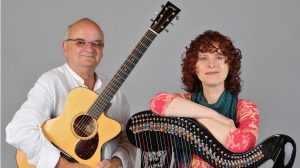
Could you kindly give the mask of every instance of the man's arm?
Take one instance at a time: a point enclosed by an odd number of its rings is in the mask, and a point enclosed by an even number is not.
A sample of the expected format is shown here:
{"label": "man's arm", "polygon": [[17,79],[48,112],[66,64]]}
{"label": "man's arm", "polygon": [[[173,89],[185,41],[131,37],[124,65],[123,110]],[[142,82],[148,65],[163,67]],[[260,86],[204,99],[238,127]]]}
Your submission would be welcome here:
{"label": "man's arm", "polygon": [[6,128],[6,141],[10,144],[23,151],[26,155],[29,162],[37,167],[50,168],[54,168],[59,158],[59,152],[45,137],[42,132],[41,126],[46,120],[50,119],[53,108],[53,101],[50,97],[49,92],[49,88],[45,78],[42,76],[35,84],[33,88],[29,92],[27,96],[27,100],[16,113],[12,120]]}

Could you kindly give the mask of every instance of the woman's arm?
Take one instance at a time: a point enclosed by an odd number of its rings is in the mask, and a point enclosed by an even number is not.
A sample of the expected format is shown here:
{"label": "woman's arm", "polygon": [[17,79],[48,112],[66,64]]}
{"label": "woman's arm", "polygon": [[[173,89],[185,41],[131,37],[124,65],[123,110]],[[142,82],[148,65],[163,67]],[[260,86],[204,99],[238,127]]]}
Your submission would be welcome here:
{"label": "woman's arm", "polygon": [[226,117],[225,117],[213,110],[190,101],[192,95],[188,94],[176,94],[161,92],[154,96],[150,103],[150,109],[155,113],[162,116],[173,116],[184,117],[197,118],[197,121],[204,125],[213,135],[217,140],[225,146],[225,147],[233,152],[243,152],[248,150],[252,148],[255,144],[257,139],[259,126],[259,112],[255,104],[250,101],[246,100],[240,99],[237,106],[237,128],[234,126],[234,122]]}
{"label": "woman's arm", "polygon": [[171,116],[184,117],[195,118],[208,129],[217,140],[224,145],[226,141],[227,137],[231,131],[235,129],[234,121],[220,114],[214,110],[209,108],[190,101],[191,97],[190,94],[176,94],[161,92],[156,95],[150,102],[150,108],[153,112],[162,116]]}
{"label": "woman's arm", "polygon": [[152,100],[150,102],[150,109],[155,113],[162,116],[169,116],[186,117],[200,119],[212,119],[229,126],[230,127],[234,126],[234,122],[230,119],[220,114],[214,110],[204,106],[200,105],[189,100],[191,98],[190,94],[175,94],[163,92],[161,92],[154,96]]}
{"label": "woman's arm", "polygon": [[226,125],[218,121],[211,119],[197,119],[198,122],[205,126],[214,137],[224,146],[226,145],[226,142],[227,138],[231,131],[235,129],[235,128],[234,124],[233,126]]}
{"label": "woman's arm", "polygon": [[231,151],[233,152],[237,152],[238,153],[247,151],[255,146],[258,135],[259,129],[259,124],[260,120],[259,115],[259,111],[255,104],[252,102],[248,100],[241,99],[238,101],[237,108],[237,128],[230,131],[230,132],[226,139],[225,147]]}

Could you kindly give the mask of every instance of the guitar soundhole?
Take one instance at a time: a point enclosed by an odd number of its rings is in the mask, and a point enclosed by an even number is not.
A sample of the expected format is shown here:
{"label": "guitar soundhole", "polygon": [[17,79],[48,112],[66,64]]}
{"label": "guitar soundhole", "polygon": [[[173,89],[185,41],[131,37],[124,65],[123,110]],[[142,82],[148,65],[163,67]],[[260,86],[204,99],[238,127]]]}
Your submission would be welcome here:
{"label": "guitar soundhole", "polygon": [[91,117],[87,115],[80,115],[74,120],[73,125],[73,130],[76,135],[84,139],[88,139],[95,135],[96,134],[97,126],[96,120]]}

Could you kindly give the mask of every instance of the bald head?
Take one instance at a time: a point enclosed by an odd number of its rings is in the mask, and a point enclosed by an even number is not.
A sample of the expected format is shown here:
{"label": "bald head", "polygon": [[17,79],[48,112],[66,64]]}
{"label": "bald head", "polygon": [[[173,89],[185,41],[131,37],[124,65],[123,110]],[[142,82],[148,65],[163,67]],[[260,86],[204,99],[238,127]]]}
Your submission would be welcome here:
{"label": "bald head", "polygon": [[[87,72],[93,74],[97,66],[100,62],[103,55],[103,49],[104,45],[103,41],[104,41],[103,33],[99,25],[90,19],[84,18],[77,21],[69,26],[65,39],[63,42],[63,46],[65,57],[66,55],[68,65],[78,74],[86,73]],[[102,45],[100,46],[96,44]]]}
{"label": "bald head", "polygon": [[103,37],[104,37],[104,34],[101,28],[97,23],[92,20],[88,18],[83,18],[79,20],[78,20],[72,24],[68,26],[68,28],[65,38],[65,40],[69,38],[70,38],[70,34],[71,34],[76,31],[87,28],[93,28],[98,31],[99,34]]}

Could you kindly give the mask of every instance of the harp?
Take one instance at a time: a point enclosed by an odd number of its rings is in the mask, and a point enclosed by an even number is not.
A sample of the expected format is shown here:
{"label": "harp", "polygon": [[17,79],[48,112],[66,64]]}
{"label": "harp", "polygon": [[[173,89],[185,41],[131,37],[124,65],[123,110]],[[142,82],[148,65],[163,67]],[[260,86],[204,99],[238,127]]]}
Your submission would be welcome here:
{"label": "harp", "polygon": [[163,168],[172,167],[181,167],[177,162],[185,162],[188,166],[192,158],[191,153],[195,154],[207,162],[213,167],[218,168],[248,167],[251,168],[258,167],[268,160],[273,159],[273,168],[291,168],[294,162],[296,153],[296,145],[293,139],[287,135],[279,134],[271,136],[266,139],[247,152],[241,153],[234,153],[226,149],[222,144],[218,142],[208,130],[194,119],[174,117],[161,117],[154,114],[150,111],[142,111],[132,116],[129,120],[126,127],[127,136],[132,144],[141,149],[142,153],[142,167],[159,167]]}

